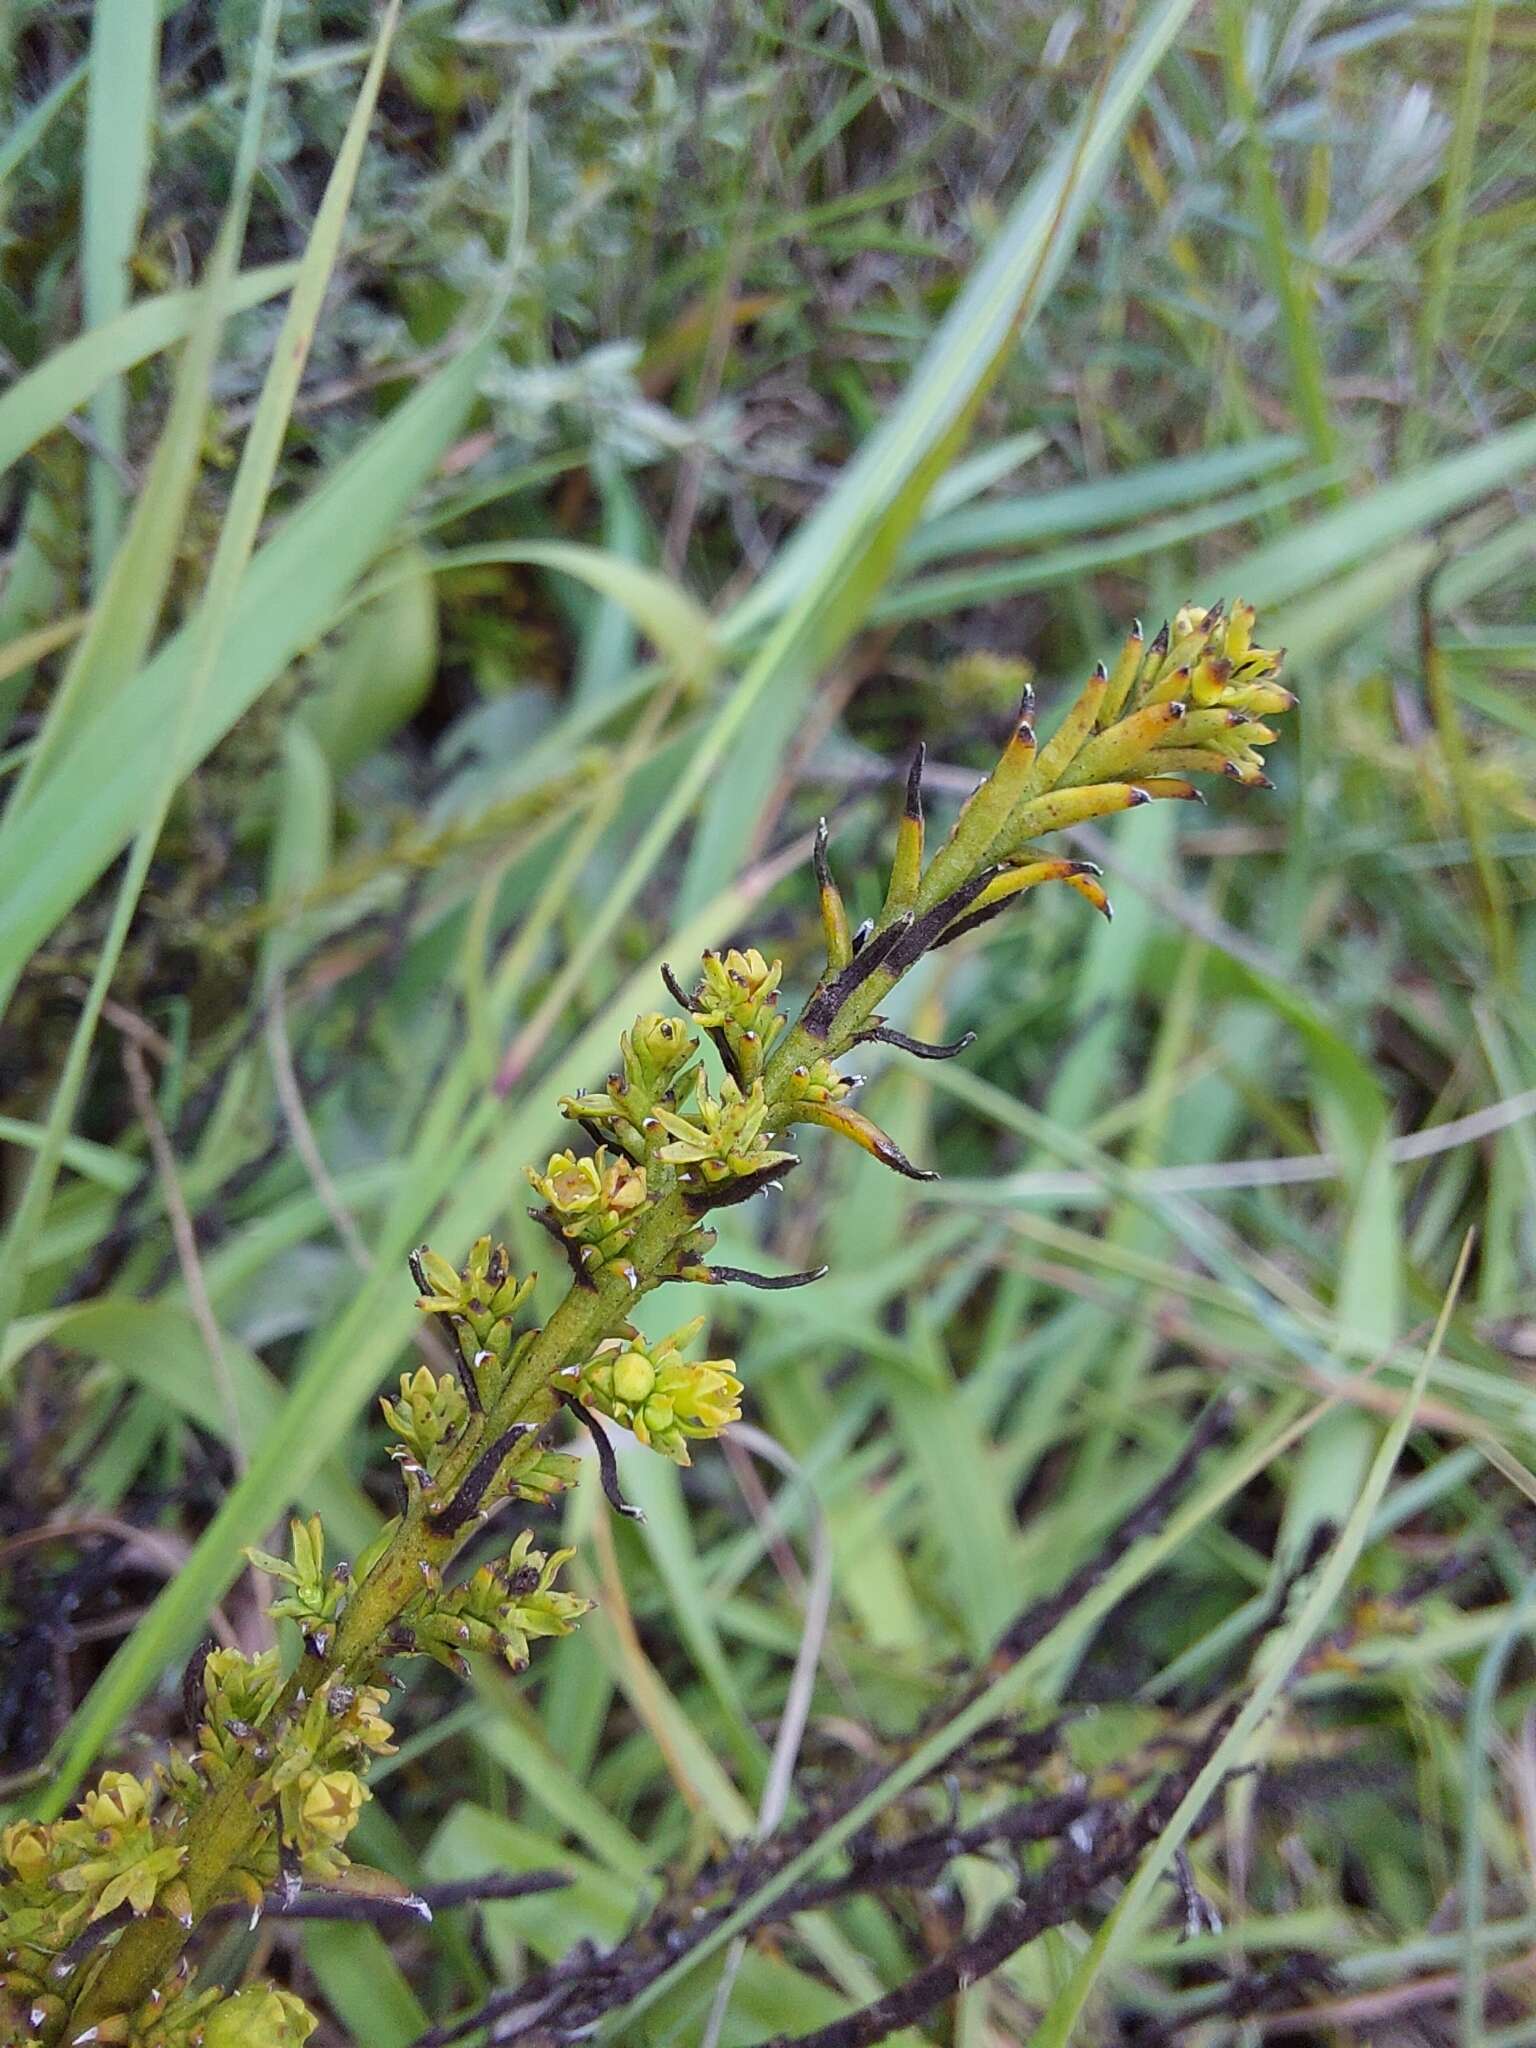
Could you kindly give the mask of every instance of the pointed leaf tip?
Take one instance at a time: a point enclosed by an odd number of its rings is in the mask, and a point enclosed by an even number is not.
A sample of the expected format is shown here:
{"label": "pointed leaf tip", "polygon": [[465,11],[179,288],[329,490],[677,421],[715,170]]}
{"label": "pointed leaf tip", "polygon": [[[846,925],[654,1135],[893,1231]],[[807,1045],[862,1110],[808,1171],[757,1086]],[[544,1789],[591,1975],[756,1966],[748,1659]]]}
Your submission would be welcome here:
{"label": "pointed leaf tip", "polygon": [[831,886],[831,878],[828,851],[829,832],[826,817],[822,816],[818,820],[813,842],[813,862],[817,883],[824,889]]}
{"label": "pointed leaf tip", "polygon": [[921,784],[926,760],[926,746],[924,741],[918,740],[907,774],[904,809],[907,816],[914,820],[922,820]]}

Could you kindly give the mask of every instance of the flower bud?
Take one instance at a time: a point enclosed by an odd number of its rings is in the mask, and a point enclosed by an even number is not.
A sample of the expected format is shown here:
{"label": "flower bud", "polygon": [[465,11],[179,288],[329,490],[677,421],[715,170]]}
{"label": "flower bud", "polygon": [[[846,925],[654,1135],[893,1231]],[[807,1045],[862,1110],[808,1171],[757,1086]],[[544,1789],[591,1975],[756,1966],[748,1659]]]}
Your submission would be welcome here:
{"label": "flower bud", "polygon": [[39,1823],[21,1820],[6,1827],[0,1834],[0,1854],[24,1882],[37,1882],[47,1874],[50,1861],[50,1832]]}
{"label": "flower bud", "polygon": [[412,1374],[401,1374],[398,1398],[379,1397],[385,1421],[429,1474],[434,1472],[444,1449],[456,1440],[468,1419],[468,1402],[455,1374],[436,1375],[424,1364]]}
{"label": "flower bud", "polygon": [[626,1351],[616,1360],[610,1370],[615,1399],[631,1406],[644,1402],[655,1389],[656,1371],[650,1360],[640,1351]]}
{"label": "flower bud", "polygon": [[80,1804],[80,1818],[93,1830],[117,1832],[129,1827],[145,1813],[147,1802],[146,1789],[140,1781],[129,1773],[109,1770],[102,1773],[95,1787],[84,1795]]}
{"label": "flower bud", "polygon": [[642,1088],[653,1094],[668,1087],[678,1072],[695,1053],[699,1042],[681,1018],[653,1012],[641,1016],[621,1039],[626,1081],[631,1088]]}
{"label": "flower bud", "polygon": [[201,2048],[303,2048],[319,2023],[296,1996],[273,1987],[252,1985],[224,1998],[199,2023]]}

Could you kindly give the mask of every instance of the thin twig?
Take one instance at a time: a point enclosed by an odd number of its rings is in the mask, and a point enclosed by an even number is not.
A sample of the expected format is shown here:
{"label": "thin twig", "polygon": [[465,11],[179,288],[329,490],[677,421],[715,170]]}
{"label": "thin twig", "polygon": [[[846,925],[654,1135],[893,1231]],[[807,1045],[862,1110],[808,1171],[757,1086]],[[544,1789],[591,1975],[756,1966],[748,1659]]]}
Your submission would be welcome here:
{"label": "thin twig", "polygon": [[[423,1918],[423,1907],[429,1915],[461,1906],[509,1900],[565,1888],[573,1881],[568,1874],[557,1869],[519,1874],[496,1873],[419,1889],[409,1894],[395,1895],[346,1893],[318,1888],[303,1890],[287,1901],[274,1892],[263,1905],[263,1918],[311,1921],[387,1922],[394,1914]],[[204,1917],[204,1925],[248,1918],[248,1907],[237,1903],[214,1908]]]}
{"label": "thin twig", "polygon": [[234,1379],[206,1283],[192,1223],[177,1170],[174,1154],[157,1107],[143,1054],[136,1037],[123,1036],[122,1059],[135,1109],[146,1132],[190,1308],[210,1357],[215,1384],[226,1418],[226,1441],[237,1472],[243,1473],[248,1463]]}
{"label": "thin twig", "polygon": [[352,1216],[339,1195],[319,1147],[304,1101],[296,1070],[287,1023],[284,983],[281,973],[273,973],[267,985],[265,1036],[276,1098],[294,1147],[338,1236],[354,1264],[362,1273],[373,1273],[376,1263]]}
{"label": "thin twig", "polygon": [[[1135,1192],[1148,1195],[1195,1194],[1314,1183],[1343,1177],[1345,1169],[1335,1154],[1318,1153],[1286,1157],[1198,1163],[1130,1172],[1126,1177]],[[1474,1143],[1536,1117],[1536,1088],[1531,1088],[1447,1122],[1389,1140],[1384,1150],[1391,1164],[1408,1164]],[[1103,1180],[1082,1170],[1025,1171],[985,1183],[991,1193],[1024,1200],[1120,1200],[1121,1190],[1107,1188]],[[972,1182],[946,1181],[942,1200],[964,1200]]]}

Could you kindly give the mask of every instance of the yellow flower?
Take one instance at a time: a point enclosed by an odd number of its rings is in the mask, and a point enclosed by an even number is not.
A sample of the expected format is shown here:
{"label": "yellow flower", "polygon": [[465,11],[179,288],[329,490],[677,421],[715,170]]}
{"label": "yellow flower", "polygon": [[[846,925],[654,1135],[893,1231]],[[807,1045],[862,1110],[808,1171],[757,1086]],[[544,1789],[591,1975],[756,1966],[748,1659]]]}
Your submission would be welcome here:
{"label": "yellow flower", "polygon": [[36,1882],[46,1875],[50,1862],[50,1834],[48,1829],[36,1822],[21,1820],[7,1826],[0,1834],[0,1853],[24,1882]]}
{"label": "yellow flower", "polygon": [[146,1787],[130,1773],[109,1770],[102,1773],[95,1787],[84,1796],[80,1804],[80,1816],[92,1830],[121,1830],[139,1819],[147,1809]]}
{"label": "yellow flower", "polygon": [[336,1846],[345,1841],[355,1826],[364,1802],[371,1796],[359,1777],[351,1771],[341,1770],[312,1775],[304,1786],[299,1809],[302,1848],[309,1854],[314,1847]]}
{"label": "yellow flower", "polygon": [[682,1465],[689,1464],[688,1440],[715,1436],[740,1417],[741,1384],[731,1359],[685,1362],[680,1351],[703,1327],[703,1318],[697,1318],[654,1345],[647,1345],[633,1329],[604,1343],[580,1375],[580,1397],[600,1413],[632,1432],[638,1441]]}

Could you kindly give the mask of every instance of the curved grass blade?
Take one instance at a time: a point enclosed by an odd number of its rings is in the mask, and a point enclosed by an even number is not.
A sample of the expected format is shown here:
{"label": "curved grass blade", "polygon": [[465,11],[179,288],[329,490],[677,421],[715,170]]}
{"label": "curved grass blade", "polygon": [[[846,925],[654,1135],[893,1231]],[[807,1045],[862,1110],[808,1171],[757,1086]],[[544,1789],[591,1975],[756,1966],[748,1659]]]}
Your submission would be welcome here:
{"label": "curved grass blade", "polygon": [[1451,456],[1398,476],[1366,495],[1308,522],[1236,563],[1226,573],[1231,586],[1257,605],[1273,605],[1298,596],[1381,553],[1393,543],[1427,531],[1444,518],[1492,494],[1536,465],[1536,417],[1531,417]]}
{"label": "curved grass blade", "polygon": [[7,136],[0,140],[0,187],[41,139],[54,119],[85,84],[89,73],[89,59],[83,59],[63,75],[53,87],[26,112]]}
{"label": "curved grass blade", "polygon": [[[519,541],[468,546],[425,557],[434,574],[488,564],[542,567],[573,578],[613,604],[639,628],[688,685],[707,683],[719,665],[720,653],[714,622],[681,585],[666,575],[605,548],[564,541]],[[370,580],[357,594],[359,604],[388,586],[390,575]]]}

